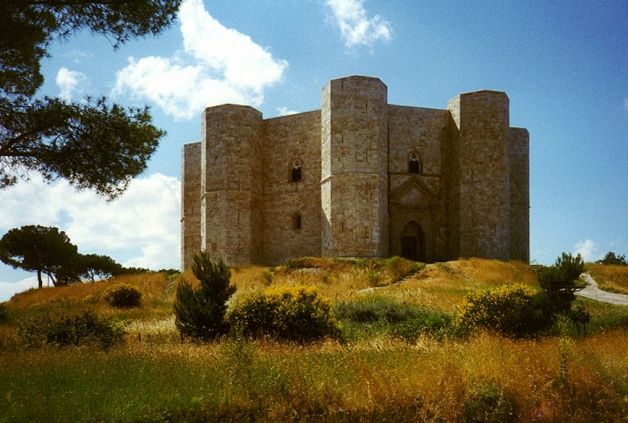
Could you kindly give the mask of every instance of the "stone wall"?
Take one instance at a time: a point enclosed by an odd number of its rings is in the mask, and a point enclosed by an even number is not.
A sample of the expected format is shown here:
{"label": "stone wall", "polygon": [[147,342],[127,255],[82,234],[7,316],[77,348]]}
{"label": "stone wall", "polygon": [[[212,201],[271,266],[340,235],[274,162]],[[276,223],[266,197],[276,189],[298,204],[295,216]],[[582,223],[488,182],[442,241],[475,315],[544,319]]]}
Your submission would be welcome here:
{"label": "stone wall", "polygon": [[[263,240],[264,250],[263,263],[274,264],[280,263],[292,257],[321,255],[321,204],[320,181],[321,170],[320,111],[315,111],[264,120],[264,134],[262,147],[264,168],[263,180],[264,186],[263,190],[264,202],[263,206],[264,224]],[[293,161],[301,162],[301,180],[293,182],[291,176]]]}
{"label": "stone wall", "polygon": [[378,78],[358,77],[349,77],[332,81],[324,88],[321,115],[321,158],[322,164],[321,187],[323,218],[322,254],[328,256],[351,256],[364,257],[388,255],[389,245],[388,189],[387,88]]}
{"label": "stone wall", "polygon": [[529,135],[527,129],[517,128],[510,128],[509,137],[510,181],[510,258],[527,262],[529,261],[529,149]]}
{"label": "stone wall", "polygon": [[[421,239],[421,260],[434,261],[470,256],[505,259],[529,260],[529,177],[528,134],[525,129],[509,128],[508,99],[504,93],[487,91],[462,94],[450,101],[446,110],[387,105],[387,87],[379,79],[355,76],[331,81],[323,90],[321,110],[263,120],[260,112],[247,106],[227,105],[207,108],[203,116],[203,142],[184,146],[182,177],[182,266],[188,268],[194,253],[205,248],[214,258],[221,257],[229,264],[265,263],[276,264],[297,256],[343,256],[378,257],[401,254],[407,247],[409,238]],[[420,170],[409,171],[410,154],[419,157]],[[292,170],[296,163],[301,177],[295,181]]]}
{"label": "stone wall", "polygon": [[201,247],[207,251],[214,257],[222,257],[227,263],[252,263],[261,261],[262,245],[263,216],[261,147],[262,125],[262,117],[260,112],[250,107],[233,105],[206,108],[204,116],[204,140],[202,145],[201,200]]}
{"label": "stone wall", "polygon": [[201,236],[200,213],[201,203],[200,199],[201,195],[201,142],[184,145],[182,151],[182,170],[181,193],[181,264],[183,269],[191,267],[193,256],[201,250]]}
{"label": "stone wall", "polygon": [[459,214],[459,227],[452,230],[459,232],[459,244],[458,255],[464,257],[479,257],[505,259],[510,259],[510,193],[508,140],[509,134],[509,99],[504,93],[491,91],[480,91],[460,95],[449,102],[449,107],[459,132],[458,137],[453,141],[457,143],[455,162],[454,166],[458,167],[457,180],[453,182],[459,186],[457,204],[458,210],[449,210]]}
{"label": "stone wall", "polygon": [[[391,247],[390,255],[401,255],[401,239],[404,226],[416,221],[424,235],[424,254],[419,259],[431,261],[447,256],[447,226],[445,186],[441,182],[442,165],[448,125],[450,125],[449,112],[444,110],[388,105],[389,170],[390,190],[389,196]],[[420,170],[418,174],[409,173],[409,161],[412,153],[419,154]]]}

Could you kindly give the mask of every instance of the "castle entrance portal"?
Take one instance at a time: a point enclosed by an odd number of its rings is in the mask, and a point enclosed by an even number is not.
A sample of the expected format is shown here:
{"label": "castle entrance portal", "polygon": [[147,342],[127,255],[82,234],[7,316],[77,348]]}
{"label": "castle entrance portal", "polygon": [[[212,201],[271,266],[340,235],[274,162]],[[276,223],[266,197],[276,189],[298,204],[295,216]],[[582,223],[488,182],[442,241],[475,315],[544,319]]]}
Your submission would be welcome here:
{"label": "castle entrance portal", "polygon": [[405,225],[401,233],[401,256],[408,259],[418,261],[425,261],[425,239],[424,234],[419,224],[413,221],[411,221]]}

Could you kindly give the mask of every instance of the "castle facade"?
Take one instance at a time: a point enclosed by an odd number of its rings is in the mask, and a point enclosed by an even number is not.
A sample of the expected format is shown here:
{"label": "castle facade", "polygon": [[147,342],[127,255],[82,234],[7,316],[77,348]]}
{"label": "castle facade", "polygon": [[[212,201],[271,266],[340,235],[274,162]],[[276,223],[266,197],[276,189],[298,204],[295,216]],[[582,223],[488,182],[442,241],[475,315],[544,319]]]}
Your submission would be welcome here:
{"label": "castle facade", "polygon": [[382,257],[396,255],[426,262],[468,257],[529,260],[529,138],[527,129],[509,127],[509,99],[504,92],[482,91],[461,94],[450,100],[447,109],[431,109],[388,104],[386,85],[377,78],[353,76],[330,81],[323,90],[321,110],[268,119],[249,106],[225,105],[207,108],[203,113],[202,141],[183,146],[182,195],[182,267],[189,268],[195,253],[205,249],[214,258],[222,257],[228,264],[276,264],[293,257],[308,256],[352,257]]}

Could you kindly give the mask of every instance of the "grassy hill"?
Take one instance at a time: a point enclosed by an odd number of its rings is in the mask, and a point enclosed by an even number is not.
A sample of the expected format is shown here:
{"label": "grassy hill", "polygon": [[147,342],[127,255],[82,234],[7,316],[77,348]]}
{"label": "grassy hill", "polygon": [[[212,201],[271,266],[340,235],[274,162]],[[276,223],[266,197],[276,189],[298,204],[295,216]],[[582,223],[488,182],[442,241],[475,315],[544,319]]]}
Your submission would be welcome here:
{"label": "grassy hill", "polygon": [[[274,268],[252,267],[232,268],[232,282],[237,286],[236,297],[272,285],[311,284],[333,302],[343,336],[308,345],[231,337],[205,344],[182,342],[175,327],[172,306],[178,278],[195,279],[189,274],[172,276],[156,273],[127,276],[109,281],[30,291],[16,295],[5,305],[9,315],[0,326],[0,421],[226,421],[259,420],[357,421],[372,420],[403,421],[622,421],[628,410],[628,308],[581,300],[593,318],[583,335],[569,327],[538,339],[514,340],[483,332],[466,338],[445,333],[416,331],[403,316],[421,313],[435,321],[450,319],[468,293],[517,282],[536,289],[536,276],[527,264],[472,259],[425,265],[398,259],[375,260],[302,258]],[[105,351],[92,346],[27,348],[20,340],[19,329],[27,319],[66,314],[88,309],[117,320],[126,332],[125,342]],[[143,293],[142,306],[128,309],[112,308],[103,298],[107,288],[120,283],[132,285]],[[394,313],[398,320],[352,321],[344,310],[366,309],[375,316]],[[617,272],[601,267],[611,275],[608,280],[615,280]]]}

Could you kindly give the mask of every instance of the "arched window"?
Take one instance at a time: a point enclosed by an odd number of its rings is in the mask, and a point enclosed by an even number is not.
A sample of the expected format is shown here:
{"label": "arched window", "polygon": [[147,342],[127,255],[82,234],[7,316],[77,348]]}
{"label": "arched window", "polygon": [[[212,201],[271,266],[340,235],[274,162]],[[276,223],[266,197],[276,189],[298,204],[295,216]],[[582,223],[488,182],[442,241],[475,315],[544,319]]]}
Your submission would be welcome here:
{"label": "arched window", "polygon": [[290,176],[290,181],[293,182],[298,182],[302,180],[302,161],[299,159],[294,159],[291,161]]}
{"label": "arched window", "polygon": [[422,173],[422,165],[419,154],[415,151],[413,151],[409,153],[408,158],[408,172],[411,173],[418,174]]}
{"label": "arched window", "polygon": [[302,217],[300,213],[298,212],[297,212],[292,215],[292,229],[295,230],[301,230],[302,226]]}

